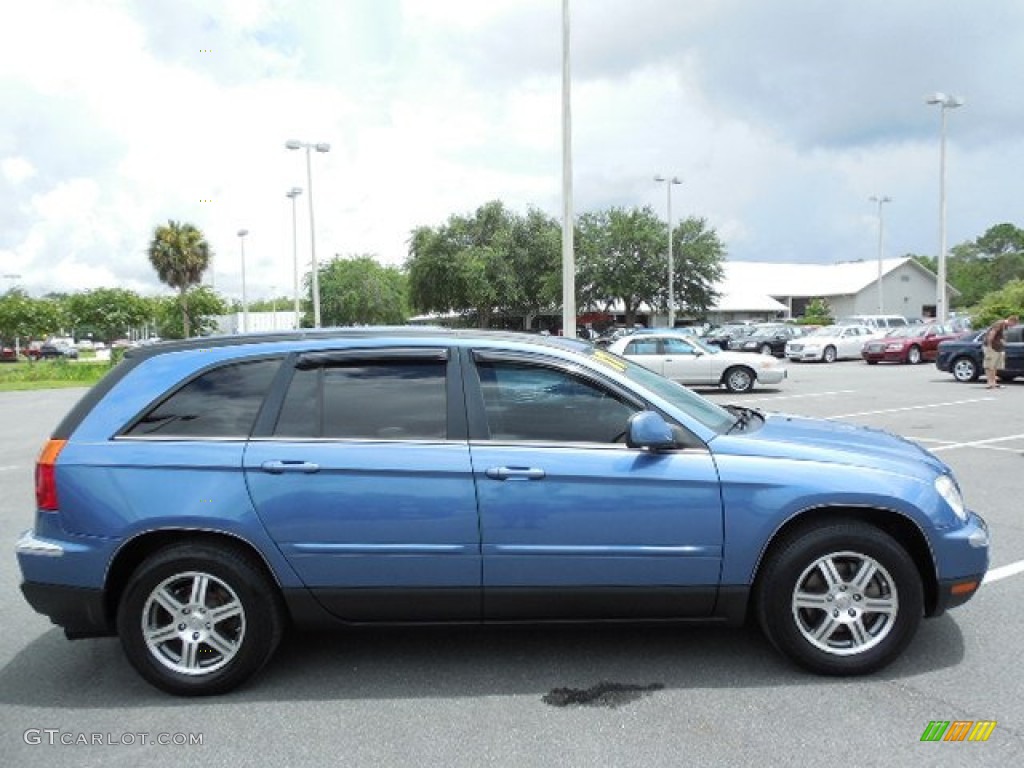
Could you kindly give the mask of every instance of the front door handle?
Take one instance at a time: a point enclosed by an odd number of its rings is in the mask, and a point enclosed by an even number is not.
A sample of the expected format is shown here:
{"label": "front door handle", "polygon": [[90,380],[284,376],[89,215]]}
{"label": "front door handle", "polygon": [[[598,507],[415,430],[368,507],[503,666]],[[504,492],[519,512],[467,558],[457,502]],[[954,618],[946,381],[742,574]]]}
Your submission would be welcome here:
{"label": "front door handle", "polygon": [[310,462],[300,461],[290,461],[272,460],[261,463],[261,469],[266,472],[273,474],[281,474],[287,472],[313,473],[318,472],[320,468],[318,464]]}
{"label": "front door handle", "polygon": [[487,469],[485,473],[490,478],[498,480],[534,480],[543,479],[546,473],[543,469],[520,467],[493,467]]}

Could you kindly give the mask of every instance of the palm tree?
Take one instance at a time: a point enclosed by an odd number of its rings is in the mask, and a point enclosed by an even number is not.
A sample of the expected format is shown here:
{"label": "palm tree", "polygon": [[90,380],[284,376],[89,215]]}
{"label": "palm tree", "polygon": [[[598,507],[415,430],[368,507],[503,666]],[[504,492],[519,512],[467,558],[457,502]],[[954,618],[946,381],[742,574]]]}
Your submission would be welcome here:
{"label": "palm tree", "polygon": [[166,226],[159,226],[155,229],[153,238],[148,250],[149,260],[163,283],[179,291],[183,315],[184,336],[188,339],[190,329],[187,302],[187,291],[191,286],[199,284],[203,273],[208,267],[213,254],[201,231],[193,225],[169,220]]}

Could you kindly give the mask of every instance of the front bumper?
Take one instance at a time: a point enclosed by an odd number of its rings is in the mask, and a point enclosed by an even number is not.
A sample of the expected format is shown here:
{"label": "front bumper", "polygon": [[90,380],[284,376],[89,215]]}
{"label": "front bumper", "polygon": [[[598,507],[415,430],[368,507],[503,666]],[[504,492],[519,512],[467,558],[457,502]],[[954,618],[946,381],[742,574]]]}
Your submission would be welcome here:
{"label": "front bumper", "polygon": [[939,566],[935,603],[928,616],[939,616],[947,610],[964,604],[976,594],[981,585],[989,564],[990,534],[986,523],[978,514],[971,513],[965,526],[941,535],[936,545],[936,561]]}

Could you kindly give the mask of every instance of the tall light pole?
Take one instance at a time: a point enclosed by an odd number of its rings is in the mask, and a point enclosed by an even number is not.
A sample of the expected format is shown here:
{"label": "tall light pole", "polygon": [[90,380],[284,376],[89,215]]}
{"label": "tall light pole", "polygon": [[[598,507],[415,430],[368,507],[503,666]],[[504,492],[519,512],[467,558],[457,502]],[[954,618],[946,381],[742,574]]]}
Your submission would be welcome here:
{"label": "tall light pole", "polygon": [[673,329],[675,325],[674,267],[672,224],[672,196],[671,191],[673,185],[682,185],[681,180],[677,177],[668,178],[661,175],[656,175],[653,180],[660,183],[665,183],[667,196],[668,236],[668,327]]}
{"label": "tall light pole", "polygon": [[325,153],[330,150],[330,145],[326,143],[308,143],[295,140],[288,140],[285,145],[289,150],[306,149],[307,182],[311,236],[311,260],[314,327],[317,328],[321,327],[321,315],[318,264],[315,249],[315,237],[313,191],[311,171],[310,150],[314,149],[318,152]]}
{"label": "tall light pole", "polygon": [[891,202],[891,198],[887,196],[873,196],[869,197],[870,201],[877,203],[878,213],[878,246],[877,250],[878,270],[878,314],[884,314],[883,281],[883,244],[884,222],[882,207],[885,203]]}
{"label": "tall light pole", "polygon": [[285,195],[292,200],[293,235],[294,289],[294,299],[295,329],[301,328],[301,318],[299,284],[299,265],[297,251],[297,230],[296,207],[296,199],[302,192],[302,188],[296,187],[292,187]]}
{"label": "tall light pole", "polygon": [[941,118],[940,163],[940,249],[938,259],[938,279],[936,303],[936,320],[944,324],[948,317],[946,268],[946,113],[948,109],[953,109],[964,105],[963,99],[936,91],[932,96],[926,98],[926,104],[940,106]]}
{"label": "tall light pole", "polygon": [[248,332],[248,308],[246,286],[244,239],[248,234],[248,229],[240,229],[237,233],[240,241],[241,259],[241,278],[243,315],[242,332],[244,333]]}
{"label": "tall light pole", "polygon": [[571,120],[570,33],[570,17],[569,0],[563,0],[562,5],[562,187],[563,215],[562,230],[563,336],[576,337],[576,314],[573,201]]}

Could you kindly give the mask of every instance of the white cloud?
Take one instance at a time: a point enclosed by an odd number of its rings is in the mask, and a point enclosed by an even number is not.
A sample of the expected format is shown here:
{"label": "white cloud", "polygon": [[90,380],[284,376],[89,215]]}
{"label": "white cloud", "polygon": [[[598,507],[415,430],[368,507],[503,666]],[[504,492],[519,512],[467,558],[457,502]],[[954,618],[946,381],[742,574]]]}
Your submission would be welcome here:
{"label": "white cloud", "polygon": [[[217,288],[240,296],[238,228],[245,227],[249,296],[291,292],[292,220],[287,188],[307,185],[304,153],[284,149],[286,139],[330,142],[331,152],[312,156],[319,256],[372,252],[390,264],[404,261],[409,231],[498,198],[519,211],[532,204],[560,214],[560,4],[549,0],[186,0],[172,4],[106,0],[39,0],[23,4],[0,25],[0,91],[8,117],[0,126],[0,260],[34,293],[116,284],[162,291],[144,254],[153,228],[171,218],[193,222],[205,232],[214,250]],[[650,179],[656,172],[678,174],[685,182],[674,194],[674,216],[706,216],[736,259],[826,260],[874,256],[875,219],[868,195],[887,194],[887,247],[893,255],[936,252],[938,113],[922,103],[923,94],[942,88],[968,100],[949,120],[949,243],[972,239],[994,224],[1019,217],[1018,170],[1024,163],[1024,95],[1014,79],[1024,64],[1024,7],[1012,0],[993,0],[983,12],[951,0],[866,1],[852,6],[802,0],[755,4],[726,0],[591,0],[573,3],[573,138],[576,211],[612,205],[664,207],[664,191]],[[309,259],[308,189],[297,205],[299,256]]]}

